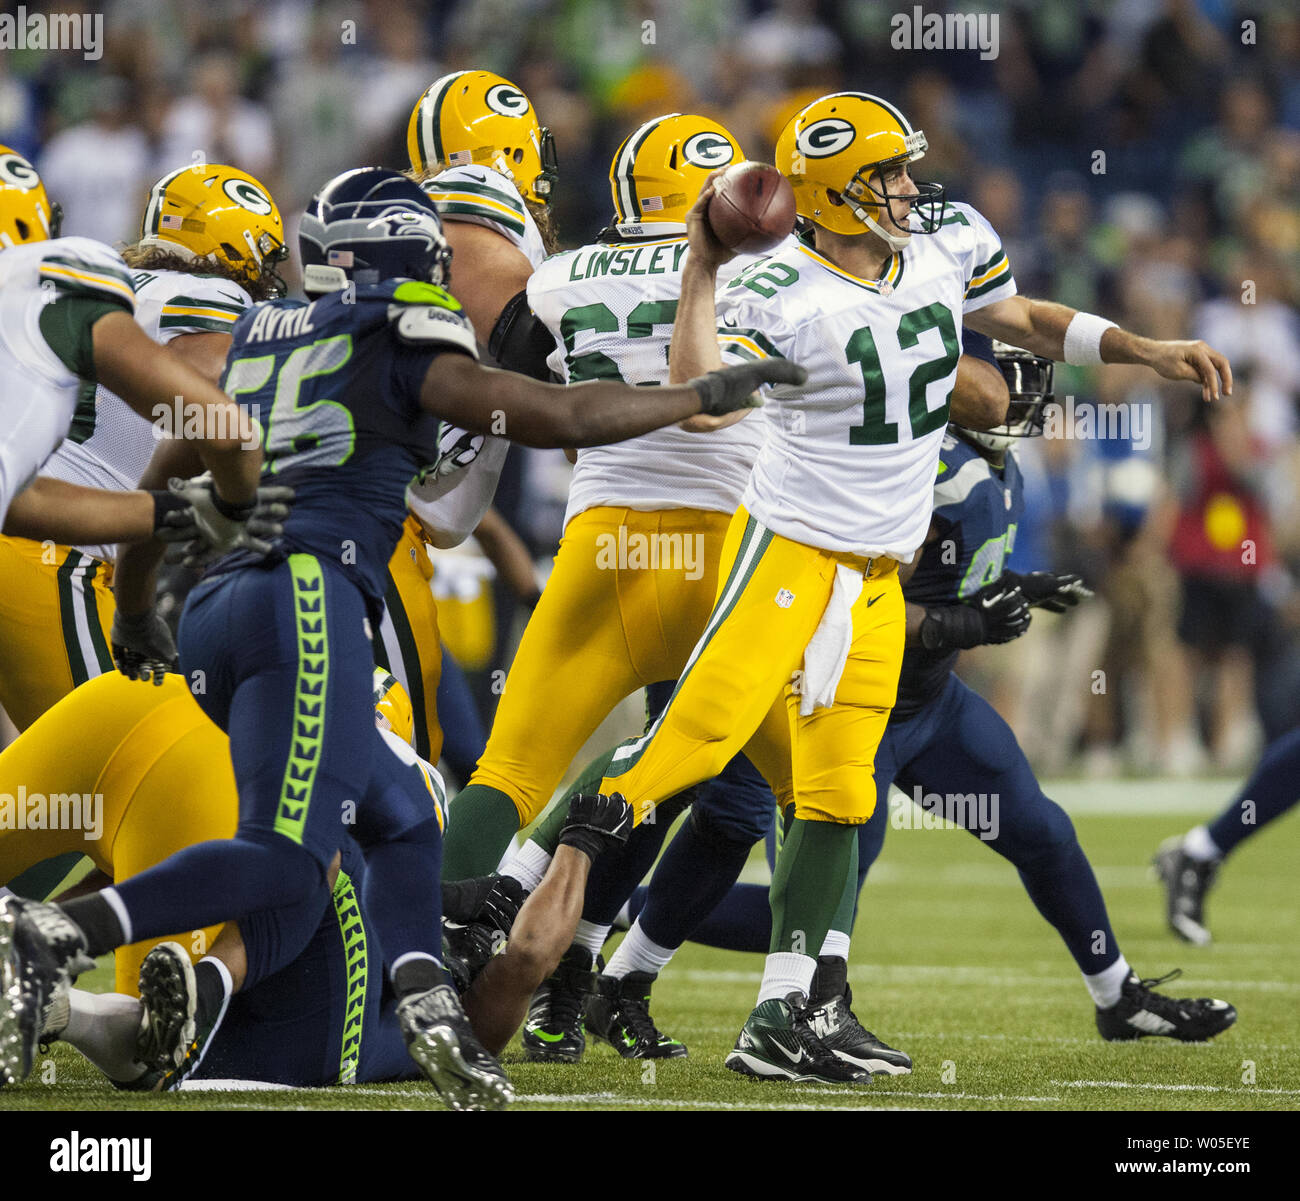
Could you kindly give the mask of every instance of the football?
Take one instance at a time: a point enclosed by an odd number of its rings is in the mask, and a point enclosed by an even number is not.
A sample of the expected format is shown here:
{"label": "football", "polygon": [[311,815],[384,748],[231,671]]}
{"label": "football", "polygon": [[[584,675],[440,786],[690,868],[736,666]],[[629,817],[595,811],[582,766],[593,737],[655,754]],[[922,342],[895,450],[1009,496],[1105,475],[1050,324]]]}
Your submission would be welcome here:
{"label": "football", "polygon": [[707,210],[710,227],[724,245],[738,253],[759,253],[773,248],[793,231],[795,216],[795,200],[790,184],[773,165],[752,161],[743,161],[730,167],[714,182],[714,192]]}

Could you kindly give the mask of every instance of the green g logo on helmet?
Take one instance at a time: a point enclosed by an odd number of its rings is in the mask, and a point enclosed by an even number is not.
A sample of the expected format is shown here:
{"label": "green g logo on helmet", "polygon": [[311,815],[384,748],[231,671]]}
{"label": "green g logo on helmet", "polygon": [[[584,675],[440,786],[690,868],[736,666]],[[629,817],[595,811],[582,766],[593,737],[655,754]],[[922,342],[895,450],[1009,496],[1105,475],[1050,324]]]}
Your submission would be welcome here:
{"label": "green g logo on helmet", "polygon": [[247,180],[236,178],[227,178],[223,184],[223,190],[228,197],[241,207],[258,215],[265,216],[271,214],[274,207],[270,198],[254,184]]}

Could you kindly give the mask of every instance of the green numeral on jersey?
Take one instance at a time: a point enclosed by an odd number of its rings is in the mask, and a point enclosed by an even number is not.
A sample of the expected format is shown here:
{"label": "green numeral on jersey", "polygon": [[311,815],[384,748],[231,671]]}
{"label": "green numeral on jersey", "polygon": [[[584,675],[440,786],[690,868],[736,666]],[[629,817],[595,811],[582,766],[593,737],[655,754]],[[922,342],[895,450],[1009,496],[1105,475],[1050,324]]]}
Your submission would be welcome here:
{"label": "green numeral on jersey", "polygon": [[787,287],[799,279],[799,272],[795,269],[779,262],[768,262],[763,260],[737,275],[733,280],[731,286],[743,286],[765,298],[774,298],[776,287]]}
{"label": "green numeral on jersey", "polygon": [[[930,384],[948,377],[960,357],[961,349],[951,312],[944,304],[937,302],[905,314],[900,320],[897,332],[899,347],[905,351],[917,346],[924,331],[938,329],[945,353],[917,366],[910,375],[908,412],[912,438],[919,438],[943,426],[947,421],[951,396],[951,389],[941,405],[931,410],[927,405],[927,391]],[[845,347],[846,361],[860,365],[864,389],[862,424],[850,427],[849,440],[851,445],[874,445],[894,443],[899,440],[899,425],[885,418],[886,390],[882,368],[873,333],[868,326],[853,331]]]}
{"label": "green numeral on jersey", "polygon": [[[598,302],[568,310],[561,319],[561,331],[566,348],[570,383],[593,379],[623,379],[617,363],[602,352],[595,351],[574,355],[576,336],[581,332],[614,333],[620,330],[619,320],[607,305]],[[677,300],[641,301],[628,315],[626,333],[628,339],[650,338],[657,326],[672,326],[676,316]]]}

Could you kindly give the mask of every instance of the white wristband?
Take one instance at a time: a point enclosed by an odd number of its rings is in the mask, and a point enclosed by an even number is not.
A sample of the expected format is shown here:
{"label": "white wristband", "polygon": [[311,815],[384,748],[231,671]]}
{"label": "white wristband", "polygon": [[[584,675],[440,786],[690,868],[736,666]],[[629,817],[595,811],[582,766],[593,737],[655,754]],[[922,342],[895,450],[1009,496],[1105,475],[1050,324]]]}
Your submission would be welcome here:
{"label": "white wristband", "polygon": [[1096,315],[1080,311],[1075,314],[1068,326],[1064,338],[1063,360],[1068,364],[1079,366],[1099,365],[1103,363],[1100,345],[1103,334],[1109,328],[1116,327],[1116,323]]}

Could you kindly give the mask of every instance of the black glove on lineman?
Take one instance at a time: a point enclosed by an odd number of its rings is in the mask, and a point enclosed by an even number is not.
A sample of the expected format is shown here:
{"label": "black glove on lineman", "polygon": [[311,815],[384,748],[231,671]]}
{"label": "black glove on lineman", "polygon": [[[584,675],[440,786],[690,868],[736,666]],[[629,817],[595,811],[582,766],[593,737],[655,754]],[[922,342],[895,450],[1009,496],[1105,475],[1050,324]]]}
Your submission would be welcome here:
{"label": "black glove on lineman", "polygon": [[217,496],[209,474],[190,480],[173,479],[169,481],[169,494],[185,502],[182,508],[167,508],[156,499],[159,525],[154,534],[161,540],[172,544],[166,554],[167,561],[197,569],[236,549],[246,549],[263,555],[272,549],[268,540],[283,534],[283,522],[294,496],[293,488],[286,486],[259,486],[254,503],[234,506]]}
{"label": "black glove on lineman", "polygon": [[1076,606],[1082,601],[1092,598],[1094,594],[1083,582],[1080,575],[1073,573],[1054,573],[1045,571],[1021,574],[1008,571],[1003,573],[1002,581],[1015,587],[1023,594],[1031,607],[1039,607],[1058,614]]}
{"label": "black glove on lineman", "polygon": [[1015,639],[1026,631],[1030,623],[1029,605],[1023,594],[1014,586],[999,580],[982,588],[965,602],[957,605],[929,608],[920,628],[921,646],[930,651],[967,649],[979,645],[1004,643]]}
{"label": "black glove on lineman", "polygon": [[701,396],[701,413],[711,416],[721,416],[739,409],[760,407],[762,402],[755,394],[755,389],[768,384],[801,385],[807,380],[807,372],[801,367],[781,358],[767,358],[712,371],[687,383]]}
{"label": "black glove on lineman", "polygon": [[110,634],[112,657],[119,671],[129,678],[161,685],[167,672],[179,669],[179,657],[170,629],[153,608],[146,613],[128,618],[119,610],[115,612]]}
{"label": "black glove on lineman", "polygon": [[570,800],[568,817],[559,837],[558,844],[575,847],[594,861],[602,852],[613,846],[625,844],[633,827],[633,810],[620,793],[615,793],[609,796],[598,794],[578,794]]}

